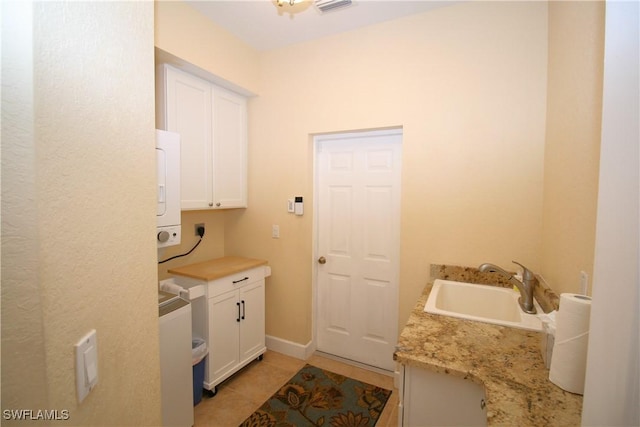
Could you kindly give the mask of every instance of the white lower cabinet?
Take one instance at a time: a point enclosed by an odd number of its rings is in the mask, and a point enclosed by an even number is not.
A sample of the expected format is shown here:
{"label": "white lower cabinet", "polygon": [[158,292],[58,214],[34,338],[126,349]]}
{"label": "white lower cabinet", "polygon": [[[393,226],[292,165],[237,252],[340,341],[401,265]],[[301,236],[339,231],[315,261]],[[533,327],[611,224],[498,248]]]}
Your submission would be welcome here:
{"label": "white lower cabinet", "polygon": [[204,339],[208,349],[208,355],[205,360],[205,370],[203,388],[215,394],[216,386],[255,359],[261,359],[266,350],[265,339],[265,279],[270,273],[270,268],[262,266],[242,271],[210,281],[199,280],[187,277],[175,276],[176,283],[191,290],[204,287],[203,296],[192,299],[192,336]]}
{"label": "white lower cabinet", "polygon": [[208,300],[209,322],[209,334],[210,352],[208,381],[213,387],[237,371],[241,367],[263,354],[265,349],[264,308],[264,278],[255,282],[246,284],[238,289],[213,296]]}
{"label": "white lower cabinet", "polygon": [[210,349],[209,356],[209,375],[206,375],[205,381],[213,383],[218,379],[233,371],[239,363],[239,330],[240,324],[238,318],[238,311],[239,297],[237,292],[231,292],[212,298],[208,299],[208,306],[210,327],[209,338]]}
{"label": "white lower cabinet", "polygon": [[485,392],[483,386],[472,381],[451,375],[410,366],[401,365],[401,376],[398,422],[399,426],[406,427],[445,426],[487,426],[487,415],[485,407]]}

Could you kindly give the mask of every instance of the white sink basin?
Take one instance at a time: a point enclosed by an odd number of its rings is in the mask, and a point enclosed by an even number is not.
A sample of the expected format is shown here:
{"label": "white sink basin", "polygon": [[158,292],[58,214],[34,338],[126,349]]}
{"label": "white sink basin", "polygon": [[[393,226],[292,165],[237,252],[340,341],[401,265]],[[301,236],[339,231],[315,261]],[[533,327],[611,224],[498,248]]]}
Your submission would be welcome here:
{"label": "white sink basin", "polygon": [[[482,285],[436,279],[424,309],[425,312],[476,321],[523,329],[538,331],[543,331],[543,324],[537,315],[528,314],[522,311],[518,303],[519,293],[511,289],[494,286]],[[540,306],[534,301],[538,313],[542,313]]]}

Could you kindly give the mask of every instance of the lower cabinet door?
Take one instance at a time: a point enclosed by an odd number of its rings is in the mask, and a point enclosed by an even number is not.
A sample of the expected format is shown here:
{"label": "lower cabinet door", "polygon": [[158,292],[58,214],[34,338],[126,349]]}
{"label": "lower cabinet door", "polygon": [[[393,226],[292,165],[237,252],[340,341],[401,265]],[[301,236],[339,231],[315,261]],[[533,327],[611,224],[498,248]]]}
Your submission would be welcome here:
{"label": "lower cabinet door", "polygon": [[209,376],[209,383],[217,383],[217,380],[224,377],[236,368],[240,361],[238,352],[239,344],[239,331],[242,319],[241,314],[242,308],[238,298],[238,291],[233,291],[209,299]]}
{"label": "lower cabinet door", "polygon": [[264,278],[262,280],[249,284],[240,289],[241,316],[240,331],[240,363],[253,358],[263,353],[265,348],[265,293]]}
{"label": "lower cabinet door", "polygon": [[402,405],[400,423],[401,427],[432,426],[487,426],[487,411],[485,405],[485,387],[470,380],[448,374],[428,370],[412,366],[403,366],[404,375],[402,388],[401,405]]}

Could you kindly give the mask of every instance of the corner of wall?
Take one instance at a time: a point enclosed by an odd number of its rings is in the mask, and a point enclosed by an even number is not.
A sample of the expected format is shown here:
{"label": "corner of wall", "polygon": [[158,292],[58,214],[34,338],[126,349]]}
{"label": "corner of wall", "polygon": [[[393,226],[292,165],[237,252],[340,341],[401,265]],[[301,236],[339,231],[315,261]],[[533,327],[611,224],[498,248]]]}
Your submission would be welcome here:
{"label": "corner of wall", "polygon": [[580,292],[580,272],[584,271],[592,277],[595,242],[595,230],[598,183],[602,96],[604,31],[604,2],[549,2],[549,39],[546,130],[544,169],[544,190],[542,236],[542,263],[540,271],[557,293],[568,292]]}
{"label": "corner of wall", "polygon": [[224,29],[217,25],[197,10],[184,2],[174,1],[155,1],[155,46],[160,49],[200,69],[241,88],[251,93],[258,93],[258,65],[259,55],[257,51]]}

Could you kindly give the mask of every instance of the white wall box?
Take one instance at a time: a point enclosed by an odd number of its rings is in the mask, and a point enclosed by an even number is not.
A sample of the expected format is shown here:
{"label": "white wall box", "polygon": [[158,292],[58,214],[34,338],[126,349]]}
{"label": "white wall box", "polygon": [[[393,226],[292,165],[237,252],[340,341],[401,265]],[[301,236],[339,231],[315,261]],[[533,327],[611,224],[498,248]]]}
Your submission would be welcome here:
{"label": "white wall box", "polygon": [[259,266],[207,282],[189,277],[175,276],[175,282],[186,289],[204,285],[206,290],[205,297],[192,300],[193,323],[193,335],[205,339],[209,352],[205,365],[205,377],[203,387],[215,394],[217,385],[254,360],[261,359],[266,350],[265,339],[265,279],[270,273],[269,267]]}
{"label": "white wall box", "polygon": [[186,210],[240,208],[247,208],[247,99],[243,96],[166,64],[162,64],[157,67],[156,84],[157,91],[156,102],[156,126],[161,129],[179,133],[181,137],[181,209]]}

